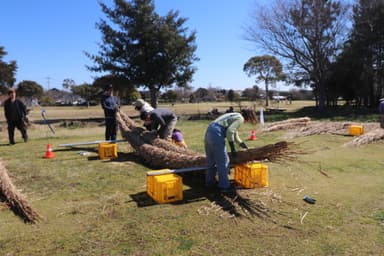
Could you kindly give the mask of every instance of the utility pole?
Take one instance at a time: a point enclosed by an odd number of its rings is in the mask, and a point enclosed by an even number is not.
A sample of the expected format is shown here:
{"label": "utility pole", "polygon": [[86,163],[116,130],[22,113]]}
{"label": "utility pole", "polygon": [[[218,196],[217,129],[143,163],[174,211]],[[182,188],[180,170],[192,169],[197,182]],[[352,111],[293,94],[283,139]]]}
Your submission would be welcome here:
{"label": "utility pole", "polygon": [[47,89],[49,92],[50,88],[50,83],[51,77],[47,76],[49,77],[46,77],[47,81]]}

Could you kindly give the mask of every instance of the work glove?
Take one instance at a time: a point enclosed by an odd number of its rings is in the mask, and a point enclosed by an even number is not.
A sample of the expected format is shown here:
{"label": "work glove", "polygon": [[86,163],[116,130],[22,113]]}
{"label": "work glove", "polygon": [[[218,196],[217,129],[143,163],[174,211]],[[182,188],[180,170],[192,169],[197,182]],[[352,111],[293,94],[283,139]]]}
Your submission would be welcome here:
{"label": "work glove", "polygon": [[248,149],[248,146],[243,142],[239,144],[240,147],[244,149]]}
{"label": "work glove", "polygon": [[231,153],[233,157],[236,157],[237,155],[237,151],[236,153],[235,147],[233,142],[229,142],[229,145],[231,149]]}

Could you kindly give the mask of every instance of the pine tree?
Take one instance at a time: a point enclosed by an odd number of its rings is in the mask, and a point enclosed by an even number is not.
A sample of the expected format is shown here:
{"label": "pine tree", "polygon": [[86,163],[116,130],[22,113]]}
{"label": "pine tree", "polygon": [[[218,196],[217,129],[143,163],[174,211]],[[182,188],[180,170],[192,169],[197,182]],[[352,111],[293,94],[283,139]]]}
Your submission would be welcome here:
{"label": "pine tree", "polygon": [[99,44],[100,49],[97,55],[86,53],[94,62],[94,66],[88,67],[91,71],[100,72],[110,72],[111,74],[124,77],[130,81],[137,87],[142,86],[149,89],[151,96],[151,103],[155,108],[157,104],[157,99],[160,89],[167,88],[176,85],[182,87],[186,85],[191,80],[196,68],[192,66],[193,62],[198,60],[194,53],[196,49],[195,40],[195,31],[188,34],[188,30],[185,26],[186,18],[180,18],[178,11],[170,11],[163,17],[158,15],[155,11],[153,0],[134,0],[130,1],[120,0],[114,0],[114,8],[107,7],[104,3],[100,3],[102,10],[106,15],[110,22],[102,20],[96,24],[102,34],[102,43]]}
{"label": "pine tree", "polygon": [[8,63],[4,61],[3,62],[3,57],[8,54],[7,53],[4,48],[5,47],[0,46],[0,92],[4,93],[6,92],[8,88],[13,86],[16,80],[15,78],[15,74],[17,69],[16,61],[11,61]]}

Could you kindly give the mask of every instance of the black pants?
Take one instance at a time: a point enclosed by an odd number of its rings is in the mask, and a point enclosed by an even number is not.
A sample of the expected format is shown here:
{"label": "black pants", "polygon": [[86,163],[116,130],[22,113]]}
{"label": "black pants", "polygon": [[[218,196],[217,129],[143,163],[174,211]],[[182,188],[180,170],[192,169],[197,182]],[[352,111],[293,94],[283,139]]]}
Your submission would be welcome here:
{"label": "black pants", "polygon": [[27,139],[28,141],[28,137],[26,127],[23,121],[20,119],[21,120],[12,121],[8,121],[8,131],[9,143],[11,144],[15,144],[14,135],[15,128],[17,128],[19,130],[20,130],[22,137],[26,143]]}
{"label": "black pants", "polygon": [[116,140],[117,128],[117,122],[115,118],[113,117],[106,117],[105,120],[106,129],[105,132],[105,140]]}

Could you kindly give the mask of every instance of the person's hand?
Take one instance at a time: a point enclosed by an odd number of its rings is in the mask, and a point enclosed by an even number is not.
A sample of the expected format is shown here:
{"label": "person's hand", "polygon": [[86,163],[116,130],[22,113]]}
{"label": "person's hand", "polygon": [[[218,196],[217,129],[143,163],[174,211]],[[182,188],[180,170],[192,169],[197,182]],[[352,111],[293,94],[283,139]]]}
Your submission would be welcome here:
{"label": "person's hand", "polygon": [[25,126],[29,126],[31,124],[28,116],[24,116],[22,119],[24,123]]}
{"label": "person's hand", "polygon": [[246,149],[248,149],[248,146],[243,142],[239,144],[241,148]]}

